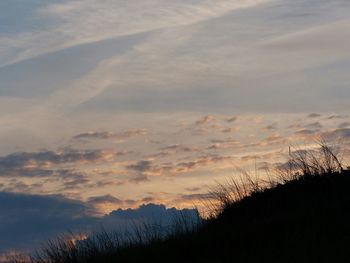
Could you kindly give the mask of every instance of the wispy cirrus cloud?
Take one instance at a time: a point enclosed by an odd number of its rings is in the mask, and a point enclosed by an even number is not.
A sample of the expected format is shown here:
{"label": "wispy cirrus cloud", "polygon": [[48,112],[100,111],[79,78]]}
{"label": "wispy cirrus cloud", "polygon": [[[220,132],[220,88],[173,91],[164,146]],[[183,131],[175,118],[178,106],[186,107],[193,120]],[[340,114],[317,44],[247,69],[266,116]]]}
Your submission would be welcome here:
{"label": "wispy cirrus cloud", "polygon": [[[135,34],[176,25],[185,25],[221,15],[235,9],[253,6],[267,0],[251,0],[247,1],[237,0],[227,0],[214,4],[209,1],[203,0],[194,2],[182,1],[171,2],[162,0],[123,2],[125,1],[113,1],[102,2],[94,0],[82,1],[54,1],[50,3],[43,3],[38,0],[20,4],[25,5],[22,16],[28,18],[18,20],[22,31],[28,21],[31,26],[27,28],[27,32],[21,32],[14,27],[2,31],[5,35],[0,40],[5,45],[0,55],[5,63],[12,63],[67,47],[125,35]],[[13,4],[6,2],[2,14],[11,11],[15,14],[19,11],[10,9]],[[11,23],[13,19],[9,16],[5,22]],[[17,50],[12,50],[13,46],[17,46]]]}

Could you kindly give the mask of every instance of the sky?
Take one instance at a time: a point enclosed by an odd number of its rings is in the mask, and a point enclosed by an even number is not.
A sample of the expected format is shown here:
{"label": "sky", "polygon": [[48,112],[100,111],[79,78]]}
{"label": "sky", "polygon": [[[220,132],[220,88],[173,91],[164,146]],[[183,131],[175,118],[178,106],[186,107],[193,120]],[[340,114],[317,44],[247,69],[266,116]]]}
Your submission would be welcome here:
{"label": "sky", "polygon": [[[10,249],[23,248],[28,241],[56,234],[67,228],[83,228],[99,220],[107,220],[118,209],[141,209],[143,204],[153,203],[179,209],[192,208],[207,194],[211,185],[238,175],[240,169],[266,174],[266,170],[279,166],[287,160],[289,147],[296,149],[314,147],[317,139],[323,138],[342,146],[345,158],[349,154],[350,136],[349,84],[350,56],[350,2],[346,0],[146,0],[0,0],[0,226],[0,247]],[[39,226],[44,236],[35,236]]]}

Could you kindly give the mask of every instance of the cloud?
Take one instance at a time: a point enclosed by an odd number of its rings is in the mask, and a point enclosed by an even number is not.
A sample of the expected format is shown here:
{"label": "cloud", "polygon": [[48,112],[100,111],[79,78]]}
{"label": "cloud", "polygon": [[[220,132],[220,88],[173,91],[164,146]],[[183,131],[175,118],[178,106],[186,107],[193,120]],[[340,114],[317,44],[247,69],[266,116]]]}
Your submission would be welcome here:
{"label": "cloud", "polygon": [[[283,5],[275,6],[268,4],[246,10],[239,15],[233,12],[225,17],[199,23],[190,27],[175,28],[157,32],[124,59],[118,58],[111,62],[114,76],[107,75],[118,84],[113,84],[96,98],[83,106],[84,110],[93,108],[97,111],[107,110],[114,112],[118,110],[155,112],[164,111],[200,111],[204,114],[222,112],[232,112],[232,104],[236,112],[292,112],[346,110],[346,96],[338,97],[336,90],[347,96],[346,84],[348,81],[345,72],[337,70],[348,55],[346,40],[342,32],[347,32],[348,22],[340,12],[344,22],[335,23],[329,12],[336,15],[340,10],[334,7],[328,12],[324,8],[329,7],[327,2],[310,4],[301,3],[296,4],[291,1],[285,1]],[[298,16],[290,16],[291,13],[297,13],[305,9],[313,13],[317,5],[318,15],[305,17],[300,21]],[[341,84],[335,88],[329,82],[326,86],[323,80],[335,78]],[[324,43],[323,49],[310,54],[311,47],[317,46],[318,43]],[[231,26],[234,22],[247,24],[247,28]],[[289,16],[284,20],[278,19],[279,23],[273,23],[271,17],[284,17]],[[139,60],[145,61],[146,65],[139,67]],[[115,77],[116,72],[124,72],[120,77]],[[126,81],[121,89],[120,78]],[[252,30],[252,35],[246,36],[247,30]],[[342,46],[334,53],[334,46]],[[316,44],[310,33],[318,39]],[[326,22],[319,18],[327,16]],[[330,74],[327,67],[334,69]],[[227,83],[236,83],[232,87]],[[169,76],[168,71],[175,72]],[[340,43],[333,39],[341,39]],[[345,62],[344,69],[349,66]],[[317,100],[313,94],[318,94]],[[265,44],[266,39],[271,42]],[[290,50],[297,50],[296,54]],[[104,75],[100,79],[106,79]],[[341,74],[341,78],[336,77]],[[233,62],[232,57],[236,58]]]}
{"label": "cloud", "polygon": [[166,146],[159,149],[159,151],[148,155],[145,157],[152,159],[164,158],[178,154],[189,153],[194,153],[199,151],[199,149],[198,147],[188,146],[178,144],[174,144],[172,145]]}
{"label": "cloud", "polygon": [[159,164],[153,161],[147,160],[141,160],[126,166],[126,169],[132,172],[130,180],[131,182],[135,182],[137,183],[150,180],[150,177],[167,177],[175,175],[178,171],[176,164],[175,164],[171,162],[161,163]]}
{"label": "cloud", "polygon": [[340,123],[338,126],[339,129],[349,128],[350,124],[350,122],[342,122],[344,123]]}
{"label": "cloud", "polygon": [[79,190],[83,191],[91,183],[90,179],[87,178],[87,175],[81,172],[72,169],[70,170],[63,170],[58,174],[54,174],[54,175],[57,179],[62,181],[63,187],[62,185],[62,190],[66,191],[71,190]]}
{"label": "cloud", "polygon": [[198,150],[198,148],[187,146],[179,144],[172,144],[174,145],[165,146],[167,147],[162,147],[160,150],[163,152],[193,152],[197,152]]}
{"label": "cloud", "polygon": [[79,150],[68,149],[58,152],[49,151],[31,152],[19,152],[0,157],[0,176],[12,176],[35,177],[58,175],[64,178],[67,174],[72,175],[72,169],[60,169],[55,166],[61,165],[82,164],[94,163],[103,161],[104,162],[113,160],[124,154],[121,152],[115,152],[99,150]]}
{"label": "cloud", "polygon": [[282,163],[276,163],[273,165],[274,167],[277,171],[286,172],[295,172],[299,170],[301,168],[294,162],[286,162]]}
{"label": "cloud", "polygon": [[44,196],[19,194],[0,192],[0,212],[2,216],[0,218],[0,241],[1,245],[0,252],[4,252],[8,249],[32,249],[43,241],[70,229],[74,229],[83,228],[88,226],[94,221],[86,213],[86,206],[82,202],[65,198],[61,196]]}
{"label": "cloud", "polygon": [[11,154],[0,158],[0,167],[12,168],[21,167],[42,166],[47,167],[54,164],[75,163],[86,163],[99,161],[106,160],[117,157],[124,153],[118,152],[114,152],[99,150],[79,150],[68,149],[58,152],[49,151],[33,152],[20,152]]}
{"label": "cloud", "polygon": [[105,202],[113,202],[117,206],[126,201],[122,201],[112,196],[99,196],[91,198],[85,203],[81,201],[70,199],[57,195],[47,196],[19,194],[14,193],[0,192],[0,241],[1,245],[0,249],[0,253],[4,253],[8,250],[29,250],[38,249],[48,239],[67,232],[69,230],[76,233],[90,233],[102,226],[105,226],[109,229],[121,230],[130,224],[130,220],[138,219],[140,221],[145,221],[160,220],[165,224],[169,224],[177,216],[184,213],[190,216],[197,215],[195,210],[178,210],[174,208],[167,208],[162,205],[157,205],[153,204],[143,205],[136,209],[116,210],[105,216],[101,217],[91,216],[91,212],[95,209],[96,204],[101,204]]}
{"label": "cloud", "polygon": [[126,167],[127,169],[139,172],[142,172],[149,171],[152,166],[152,162],[147,160],[141,160],[134,164],[131,164]]}
{"label": "cloud", "polygon": [[184,158],[180,158],[176,161],[169,161],[161,162],[146,160],[139,161],[127,165],[124,167],[132,173],[128,175],[130,177],[129,181],[138,183],[144,181],[148,181],[158,179],[174,178],[178,176],[199,170],[206,170],[208,166],[215,165],[225,165],[232,162],[238,158],[232,156],[217,154],[204,154],[197,156],[188,156]]}
{"label": "cloud", "polygon": [[296,133],[294,134],[304,136],[308,136],[312,135],[312,136],[317,134],[317,131],[309,129],[300,129],[294,132]]}
{"label": "cloud", "polygon": [[198,126],[210,123],[214,121],[215,119],[214,117],[210,115],[208,115],[204,116],[204,117],[200,119],[195,122],[195,125]]}
{"label": "cloud", "polygon": [[127,220],[135,220],[140,219],[157,222],[161,221],[162,222],[167,224],[171,224],[176,216],[182,215],[186,217],[187,215],[192,217],[197,215],[194,209],[184,209],[180,211],[174,208],[166,208],[164,205],[148,204],[146,205],[142,205],[136,209],[124,209],[126,210],[119,209],[112,212],[107,217],[122,219]]}
{"label": "cloud", "polygon": [[134,176],[131,179],[131,181],[138,182],[136,183],[143,181],[148,181],[148,175],[154,168],[152,161],[146,160],[142,160],[137,162],[136,163],[127,165],[126,168],[127,169],[131,171],[136,172]]}
{"label": "cloud", "polygon": [[238,118],[237,116],[231,116],[233,117],[229,117],[225,119],[225,121],[231,123],[231,122],[235,122]]}
{"label": "cloud", "polygon": [[234,138],[228,137],[230,138],[218,139],[211,139],[210,141],[211,145],[206,148],[209,150],[228,149],[230,149],[241,148],[242,146],[241,142]]}
{"label": "cloud", "polygon": [[335,119],[344,119],[350,117],[347,115],[332,115],[327,118],[328,119],[332,120]]}
{"label": "cloud", "polygon": [[254,145],[254,144],[252,145],[258,148],[261,147],[268,147],[272,145],[280,145],[287,141],[287,138],[283,136],[278,133],[274,133],[263,139],[259,142]]}
{"label": "cloud", "polygon": [[319,122],[313,122],[315,123],[310,123],[305,125],[305,128],[315,130],[319,130],[324,126]]}
{"label": "cloud", "polygon": [[181,162],[176,164],[176,171],[182,173],[191,171],[199,168],[203,168],[208,165],[227,162],[232,163],[232,161],[236,160],[236,157],[232,156],[226,156],[215,154],[209,154],[211,155],[206,155],[200,156],[191,161]]}
{"label": "cloud", "polygon": [[88,203],[91,204],[95,205],[96,204],[104,203],[108,202],[109,203],[122,204],[122,200],[121,200],[110,195],[105,195],[103,196],[99,196],[91,197],[88,199]]}
{"label": "cloud", "polygon": [[321,134],[323,139],[324,138],[330,140],[349,140],[350,138],[350,128],[344,128],[340,129],[337,129],[329,131],[324,132]]}
{"label": "cloud", "polygon": [[14,192],[25,193],[34,192],[34,189],[38,189],[42,187],[42,184],[38,183],[26,183],[16,180],[17,179],[13,179],[9,182],[0,184],[0,191],[7,192]]}
{"label": "cloud", "polygon": [[[282,5],[275,5],[271,2],[227,0],[214,4],[209,1],[177,1],[171,4],[162,0],[152,0],[146,3],[140,1],[124,2],[99,1],[93,0],[83,1],[79,0],[41,5],[41,10],[35,13],[40,21],[44,17],[53,23],[42,23],[48,27],[40,30],[41,36],[32,41],[21,41],[13,36],[7,47],[18,47],[19,53],[11,61],[23,59],[45,51],[45,46],[66,50],[66,57],[75,57],[74,62],[84,57],[69,71],[71,62],[60,61],[60,54],[56,54],[51,60],[38,60],[26,66],[27,70],[41,65],[40,69],[30,74],[35,81],[26,88],[22,88],[27,79],[21,79],[15,86],[11,81],[18,79],[4,74],[10,72],[16,72],[15,76],[21,76],[14,68],[7,70],[1,77],[6,83],[3,88],[9,93],[17,84],[17,96],[35,93],[40,105],[44,103],[47,111],[71,111],[102,113],[129,112],[199,111],[204,114],[222,112],[231,113],[235,104],[233,115],[239,112],[294,111],[325,111],[341,109],[346,110],[346,74],[336,69],[341,67],[345,69],[349,66],[345,62],[348,55],[346,47],[347,18],[348,4],[341,9],[337,5],[331,6],[326,2],[302,2],[284,1]],[[315,36],[327,52],[309,53],[310,46],[318,46],[310,35]],[[126,36],[138,33],[148,35],[123,44],[118,41]],[[82,71],[56,81],[55,77],[84,67]],[[46,68],[50,68],[51,77],[40,86]],[[54,93],[45,105],[40,94]],[[332,88],[330,83],[322,84],[328,80],[336,79],[340,84]],[[248,4],[251,8],[238,12],[236,7]],[[297,14],[304,11],[313,14],[302,19]],[[91,42],[95,44],[85,53],[79,53]],[[276,23],[274,17],[287,18]],[[109,51],[96,57],[96,53],[103,53],[104,47]],[[121,53],[118,46],[128,46]],[[118,37],[108,44],[102,42]],[[20,47],[31,42],[30,47]],[[40,40],[51,40],[51,44]],[[297,50],[296,55],[289,50]],[[344,95],[338,99],[339,92]],[[76,49],[66,48],[73,45]],[[339,23],[334,23],[336,16]],[[56,67],[49,67],[55,62]]]}
{"label": "cloud", "polygon": [[229,127],[225,128],[222,128],[221,131],[223,133],[231,133],[236,132],[240,130],[240,127]]}
{"label": "cloud", "polygon": [[210,193],[198,193],[196,194],[186,194],[181,196],[180,199],[182,199],[184,201],[201,201],[210,199],[214,198],[214,195]]}
{"label": "cloud", "polygon": [[137,129],[135,130],[130,130],[117,133],[109,132],[105,131],[97,132],[90,131],[92,132],[81,133],[77,135],[74,136],[73,139],[118,139],[123,139],[146,134],[146,131],[141,129]]}
{"label": "cloud", "polygon": [[323,116],[321,114],[317,113],[312,113],[307,116],[309,118],[317,118]]}
{"label": "cloud", "polygon": [[196,192],[201,190],[201,188],[199,187],[188,187],[184,189],[187,191],[192,192]]}
{"label": "cloud", "polygon": [[106,213],[104,212],[106,211],[115,209],[117,207],[121,207],[125,205],[124,201],[120,199],[108,194],[108,195],[99,196],[95,196],[89,197],[86,203],[90,208],[91,209],[90,214],[94,214],[98,215]]}
{"label": "cloud", "polygon": [[275,122],[274,124],[270,124],[270,125],[264,127],[263,130],[266,131],[272,131],[277,129],[277,125]]}

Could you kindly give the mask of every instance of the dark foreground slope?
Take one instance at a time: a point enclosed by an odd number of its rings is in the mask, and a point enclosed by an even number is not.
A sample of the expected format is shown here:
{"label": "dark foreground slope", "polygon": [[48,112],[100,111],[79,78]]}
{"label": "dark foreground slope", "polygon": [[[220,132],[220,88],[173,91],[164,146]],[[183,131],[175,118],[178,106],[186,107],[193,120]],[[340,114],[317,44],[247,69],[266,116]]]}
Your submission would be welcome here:
{"label": "dark foreground slope", "polygon": [[341,170],[341,172],[324,173],[320,175],[315,174],[311,176],[304,175],[264,190],[256,190],[249,196],[227,203],[222,208],[217,216],[205,222],[195,231],[189,231],[184,234],[176,234],[166,239],[161,238],[144,245],[136,242],[126,246],[116,244],[110,239],[111,235],[103,235],[94,243],[82,243],[78,250],[75,245],[66,247],[61,244],[49,247],[44,254],[43,260],[33,258],[32,263],[76,263],[141,262],[281,262],[350,262],[350,172]]}
{"label": "dark foreground slope", "polygon": [[215,219],[209,222],[196,233],[186,235],[166,241],[155,243],[151,245],[125,250],[110,262],[350,262],[350,171],[345,171],[340,174],[336,173],[319,176],[303,176],[297,179],[264,191],[256,193],[251,196],[229,206]]}

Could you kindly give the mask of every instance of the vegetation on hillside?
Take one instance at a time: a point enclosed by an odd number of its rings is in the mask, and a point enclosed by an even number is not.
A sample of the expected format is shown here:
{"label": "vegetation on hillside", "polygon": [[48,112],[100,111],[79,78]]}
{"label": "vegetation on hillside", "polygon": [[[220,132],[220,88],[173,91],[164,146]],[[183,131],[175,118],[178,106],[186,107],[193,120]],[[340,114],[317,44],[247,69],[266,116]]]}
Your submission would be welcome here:
{"label": "vegetation on hillside", "polygon": [[[155,225],[147,224],[137,229],[126,239],[115,233],[100,232],[78,241],[71,238],[62,238],[49,242],[47,246],[29,260],[33,263],[45,263],[150,262],[305,262],[350,262],[350,172],[344,165],[333,149],[324,143],[320,143],[318,150],[302,150],[291,152],[289,162],[278,167],[278,176],[273,179],[268,176],[264,181],[247,174],[240,180],[231,180],[212,189],[211,193],[215,201],[209,202],[210,211],[208,218],[195,222],[181,217],[168,232],[160,231]],[[11,262],[21,262],[18,257]]]}

